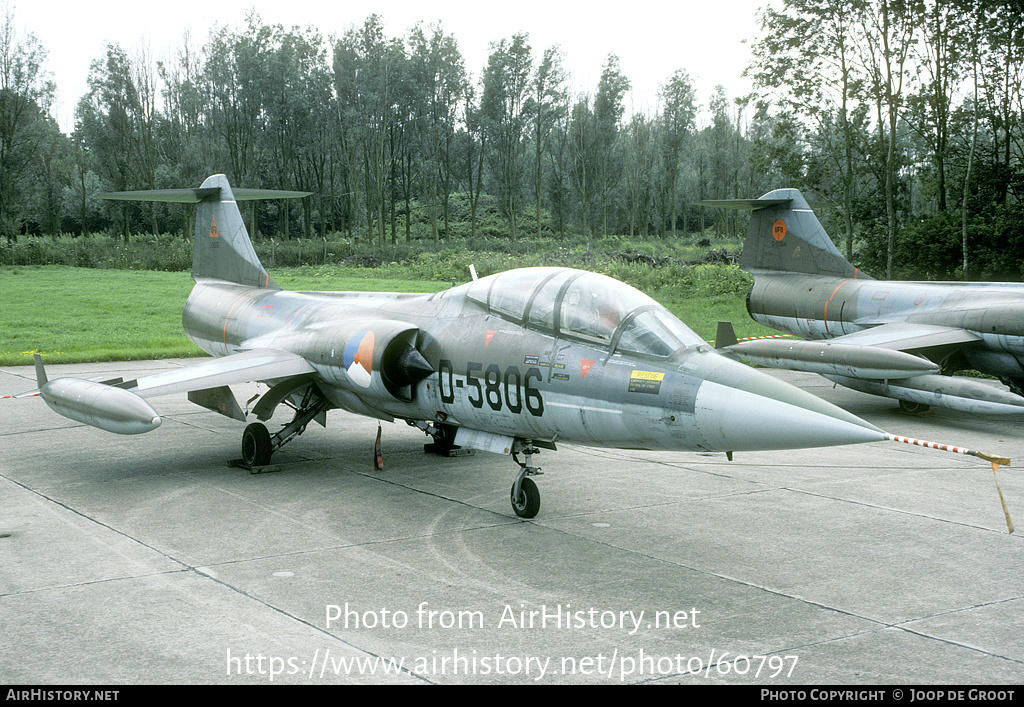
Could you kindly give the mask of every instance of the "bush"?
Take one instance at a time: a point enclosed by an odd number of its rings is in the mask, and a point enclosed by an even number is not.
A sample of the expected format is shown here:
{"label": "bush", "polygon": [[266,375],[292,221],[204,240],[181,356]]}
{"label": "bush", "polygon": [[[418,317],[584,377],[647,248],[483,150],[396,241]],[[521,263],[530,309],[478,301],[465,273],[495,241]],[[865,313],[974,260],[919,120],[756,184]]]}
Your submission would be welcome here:
{"label": "bush", "polygon": [[[962,224],[959,212],[945,212],[916,219],[899,230],[894,249],[894,278],[916,280],[963,280]],[[984,214],[972,216],[968,223],[968,276],[970,280],[989,281],[1019,281],[1024,275],[1024,261],[1020,258],[1024,250],[1024,208],[1020,204],[995,208]],[[859,261],[865,271],[876,277],[885,277],[887,252],[885,223],[877,222],[868,227],[864,234],[864,246]]]}
{"label": "bush", "polygon": [[[745,291],[746,275],[733,266],[724,268],[690,265],[696,258],[707,257],[709,250],[698,248],[692,239],[645,241],[616,236],[595,240],[576,237],[557,239],[548,237],[512,239],[483,235],[468,240],[451,239],[435,244],[432,239],[396,243],[378,249],[336,234],[327,238],[281,240],[272,238],[257,238],[254,243],[256,254],[269,270],[284,268],[310,268],[327,272],[346,267],[379,268],[382,277],[458,283],[468,281],[472,264],[480,277],[519,267],[536,266],[560,266],[586,269],[608,274],[653,295],[659,292],[705,297]],[[18,241],[0,249],[0,265],[60,265],[131,270],[190,271],[192,262],[192,240],[169,236],[137,236],[126,243],[112,236],[65,237],[20,237]]]}

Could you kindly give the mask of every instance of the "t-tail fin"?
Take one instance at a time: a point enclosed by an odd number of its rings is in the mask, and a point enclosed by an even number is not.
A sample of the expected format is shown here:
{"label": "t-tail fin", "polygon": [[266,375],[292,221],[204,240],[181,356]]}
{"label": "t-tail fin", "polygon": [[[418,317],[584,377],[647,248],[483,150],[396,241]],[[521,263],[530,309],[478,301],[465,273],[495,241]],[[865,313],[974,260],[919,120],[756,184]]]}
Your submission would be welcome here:
{"label": "t-tail fin", "polygon": [[198,189],[174,189],[105,193],[97,196],[107,199],[189,203],[197,203],[193,256],[193,278],[210,278],[258,288],[279,289],[257,258],[237,204],[241,200],[308,197],[308,192],[248,189],[232,190],[225,175],[215,175],[207,178]]}
{"label": "t-tail fin", "polygon": [[870,279],[847,261],[837,250],[799,190],[793,189],[780,189],[768,193],[757,199],[710,201],[703,201],[698,204],[727,208],[747,209],[752,211],[740,265],[744,269],[750,272],[776,271],[826,275],[840,277]]}
{"label": "t-tail fin", "polygon": [[271,279],[257,258],[237,205],[237,200],[242,197],[243,189],[236,196],[224,175],[214,175],[206,179],[198,192],[209,192],[197,205],[195,225],[193,260],[193,277],[217,279],[260,288],[280,289]]}

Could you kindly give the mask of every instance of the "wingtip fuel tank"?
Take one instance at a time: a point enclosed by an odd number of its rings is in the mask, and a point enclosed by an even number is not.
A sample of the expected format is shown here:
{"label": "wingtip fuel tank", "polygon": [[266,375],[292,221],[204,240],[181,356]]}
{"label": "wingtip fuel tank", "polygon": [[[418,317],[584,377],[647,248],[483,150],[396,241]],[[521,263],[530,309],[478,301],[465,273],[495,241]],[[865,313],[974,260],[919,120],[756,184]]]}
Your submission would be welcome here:
{"label": "wingtip fuel tank", "polygon": [[43,384],[39,390],[40,396],[52,410],[65,417],[111,432],[124,435],[140,434],[151,431],[160,426],[162,420],[149,403],[129,390],[87,380],[72,378],[58,378]]}
{"label": "wingtip fuel tank", "polygon": [[838,343],[798,340],[759,339],[740,342],[728,347],[728,351],[737,354],[749,362],[775,368],[798,370],[822,374],[842,375],[857,378],[884,379],[900,379],[939,372],[939,366],[924,358],[900,351]]}

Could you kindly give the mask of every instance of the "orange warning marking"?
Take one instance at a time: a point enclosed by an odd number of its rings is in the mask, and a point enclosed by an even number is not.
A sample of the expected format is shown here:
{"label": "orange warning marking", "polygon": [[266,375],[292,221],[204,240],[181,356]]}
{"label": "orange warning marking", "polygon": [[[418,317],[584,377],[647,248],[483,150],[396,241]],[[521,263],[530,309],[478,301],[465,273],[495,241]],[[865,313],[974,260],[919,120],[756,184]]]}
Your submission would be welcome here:
{"label": "orange warning marking", "polygon": [[486,332],[485,345],[485,349],[488,345],[496,332],[496,330],[487,330]]}
{"label": "orange warning marking", "polygon": [[848,279],[841,282],[834,290],[824,305],[823,320],[827,334],[831,334],[828,327],[827,312],[829,304],[832,300],[835,295],[843,285],[851,280]]}
{"label": "orange warning marking", "polygon": [[584,379],[591,368],[594,365],[595,361],[589,360],[581,360],[581,379]]}

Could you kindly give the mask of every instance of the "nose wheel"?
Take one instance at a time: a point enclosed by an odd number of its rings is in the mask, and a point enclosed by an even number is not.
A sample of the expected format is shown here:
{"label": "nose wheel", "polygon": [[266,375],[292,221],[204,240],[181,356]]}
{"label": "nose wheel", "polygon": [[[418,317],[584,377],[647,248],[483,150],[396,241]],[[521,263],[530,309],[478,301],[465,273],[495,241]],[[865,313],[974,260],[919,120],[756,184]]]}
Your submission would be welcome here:
{"label": "nose wheel", "polygon": [[[532,456],[541,452],[533,441],[517,438],[511,444],[511,457],[521,467],[510,490],[510,500],[513,510],[518,517],[526,519],[534,518],[538,514],[541,502],[539,489],[531,477],[539,475],[543,473],[539,467],[532,466]],[[448,424],[409,420],[408,424],[419,428],[434,438],[434,443],[423,446],[425,451],[437,453],[446,456],[455,456],[472,453],[472,449],[464,449],[454,444],[457,427]],[[545,442],[540,443],[550,449],[555,450],[553,441]],[[522,462],[519,458],[519,453],[525,457]]]}
{"label": "nose wheel", "polygon": [[[513,446],[512,458],[520,465],[520,471],[511,489],[510,496],[512,508],[518,517],[529,519],[536,516],[540,508],[540,493],[536,484],[531,477],[542,473],[541,468],[532,466],[532,456],[541,451],[533,445],[532,440],[516,440]],[[519,461],[518,453],[523,452],[524,461]]]}
{"label": "nose wheel", "polygon": [[531,478],[519,478],[512,486],[510,495],[512,507],[517,516],[528,519],[536,516],[540,507],[540,493],[536,484]]}

